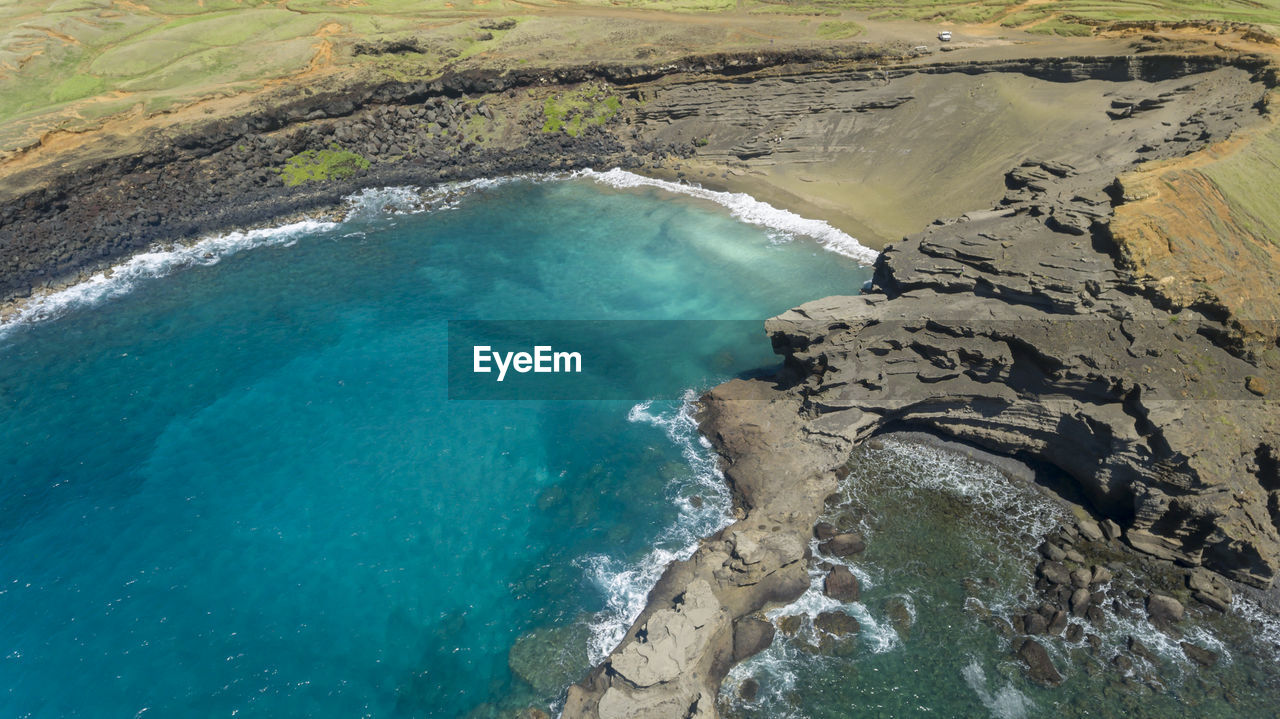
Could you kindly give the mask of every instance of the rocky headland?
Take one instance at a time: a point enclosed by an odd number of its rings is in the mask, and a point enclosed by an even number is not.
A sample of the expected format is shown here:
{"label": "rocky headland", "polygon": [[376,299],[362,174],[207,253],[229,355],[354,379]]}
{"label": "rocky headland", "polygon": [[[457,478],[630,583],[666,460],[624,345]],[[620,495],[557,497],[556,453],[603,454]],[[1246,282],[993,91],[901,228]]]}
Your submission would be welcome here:
{"label": "rocky headland", "polygon": [[[767,321],[766,328],[786,367],[775,379],[732,380],[702,399],[701,426],[721,454],[740,519],[704,543],[691,559],[671,565],[619,649],[569,694],[565,717],[715,716],[712,700],[729,666],[768,643],[773,627],[760,628],[759,609],[796,598],[808,587],[809,541],[853,449],[885,430],[923,430],[1048,469],[1082,497],[1091,516],[1045,540],[1037,587],[1045,601],[1013,619],[1016,651],[1035,680],[1052,685],[1062,679],[1034,636],[1067,632],[1070,615],[1100,622],[1112,599],[1094,589],[1110,581],[1112,569],[1088,562],[1076,546],[1124,541],[1129,549],[1193,569],[1184,588],[1203,606],[1225,609],[1233,584],[1269,588],[1280,565],[1280,482],[1276,458],[1280,417],[1268,392],[1278,379],[1273,340],[1249,343],[1230,317],[1211,305],[1181,306],[1137,279],[1109,230],[1116,208],[1127,201],[1116,177],[1137,163],[1195,153],[1258,121],[1273,78],[1263,68],[1220,67],[1168,61],[1051,63],[1039,71],[1071,82],[1070,72],[1147,78],[1143,93],[1113,92],[1098,112],[1108,120],[1101,130],[1053,152],[1022,160],[1004,174],[1004,194],[993,206],[937,222],[882,252],[871,286],[862,295],[819,299]],[[1184,605],[1166,594],[1139,592],[1153,623],[1175,633]],[[859,94],[853,113],[890,109],[911,99],[889,81]],[[860,552],[861,539],[837,527],[819,526],[824,554]],[[856,584],[834,567],[824,582],[828,596],[856,598]],[[777,119],[743,118],[735,126],[765,125]],[[733,152],[750,157],[757,151],[741,140]],[[1192,645],[1198,663],[1214,661]]]}

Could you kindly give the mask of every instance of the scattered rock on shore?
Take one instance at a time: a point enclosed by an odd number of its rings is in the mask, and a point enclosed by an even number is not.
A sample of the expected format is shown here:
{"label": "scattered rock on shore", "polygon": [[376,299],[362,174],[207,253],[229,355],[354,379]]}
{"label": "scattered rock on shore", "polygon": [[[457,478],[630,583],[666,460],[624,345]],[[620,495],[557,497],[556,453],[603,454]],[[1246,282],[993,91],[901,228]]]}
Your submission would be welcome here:
{"label": "scattered rock on shore", "polygon": [[863,552],[866,547],[865,541],[860,533],[845,533],[836,535],[819,546],[822,552],[838,557],[848,557]]}
{"label": "scattered rock on shore", "polygon": [[823,590],[825,595],[838,601],[845,602],[859,601],[860,595],[860,584],[858,580],[846,566],[838,565],[829,572],[824,581]]}
{"label": "scattered rock on shore", "polygon": [[1025,663],[1028,669],[1028,675],[1033,681],[1048,686],[1057,686],[1062,683],[1063,678],[1056,668],[1043,645],[1032,639],[1027,639],[1022,641],[1016,649],[1017,656]]}
{"label": "scattered rock on shore", "polygon": [[1187,657],[1199,665],[1206,668],[1211,667],[1216,664],[1218,657],[1216,653],[1202,648],[1185,641],[1180,643],[1180,645]]}
{"label": "scattered rock on shore", "polygon": [[1148,615],[1152,622],[1158,626],[1181,621],[1185,611],[1181,602],[1169,596],[1152,593],[1147,600]]}

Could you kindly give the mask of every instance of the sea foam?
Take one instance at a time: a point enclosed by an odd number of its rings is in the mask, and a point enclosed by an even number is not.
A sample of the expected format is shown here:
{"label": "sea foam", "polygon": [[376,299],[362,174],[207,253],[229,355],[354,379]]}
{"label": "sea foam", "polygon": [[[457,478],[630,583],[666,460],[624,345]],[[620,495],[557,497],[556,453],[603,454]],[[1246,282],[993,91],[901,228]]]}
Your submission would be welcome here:
{"label": "sea foam", "polygon": [[[627,421],[656,426],[680,449],[691,470],[689,477],[675,479],[667,489],[668,499],[678,507],[679,517],[662,532],[652,549],[637,561],[600,554],[583,557],[576,562],[605,596],[605,608],[591,619],[590,662],[597,665],[619,644],[629,628],[645,607],[648,594],[671,562],[687,559],[695,552],[701,540],[729,523],[730,498],[728,489],[707,441],[699,434],[693,414],[696,392],[687,389],[680,405],[664,412],[655,409],[652,402],[642,402],[629,409]],[[697,508],[688,500],[689,490],[694,490],[703,500]]]}
{"label": "sea foam", "polygon": [[89,306],[131,291],[141,280],[161,277],[188,266],[216,264],[221,259],[247,249],[291,243],[308,234],[332,230],[349,221],[451,209],[466,195],[515,181],[542,182],[584,178],[619,189],[650,187],[714,202],[728,209],[735,219],[769,229],[775,239],[788,240],[797,235],[814,238],[827,249],[870,265],[878,254],[824,221],[805,218],[769,205],[743,193],[719,192],[688,184],[653,179],[615,168],[607,171],[582,170],[572,173],[535,173],[443,183],[429,187],[397,186],[365,189],[344,198],[344,216],[341,222],[307,219],[279,226],[232,232],[207,237],[192,243],[153,247],[83,281],[36,297],[22,303],[8,315],[0,315],[0,340],[17,326],[54,319],[75,308]]}
{"label": "sea foam", "polygon": [[962,673],[966,683],[995,719],[1023,719],[1035,708],[1035,704],[1006,681],[993,695],[988,688],[988,681],[984,670],[978,660],[974,660],[963,668]]}
{"label": "sea foam", "polygon": [[616,188],[650,187],[714,202],[728,209],[733,217],[743,222],[764,227],[788,239],[795,235],[812,237],[829,250],[852,258],[865,265],[872,265],[878,256],[877,252],[861,244],[853,237],[821,220],[806,218],[789,211],[777,208],[747,194],[714,191],[697,185],[654,179],[616,168],[606,171],[583,170],[573,174]]}
{"label": "sea foam", "polygon": [[17,326],[54,319],[77,307],[91,306],[129,292],[141,281],[164,276],[186,267],[215,264],[225,257],[250,249],[264,246],[289,244],[304,236],[336,228],[339,223],[310,219],[275,227],[233,232],[209,237],[187,245],[176,245],[169,249],[156,248],[134,255],[108,270],[94,274],[82,282],[33,298],[18,308],[16,312],[0,321],[0,339]]}

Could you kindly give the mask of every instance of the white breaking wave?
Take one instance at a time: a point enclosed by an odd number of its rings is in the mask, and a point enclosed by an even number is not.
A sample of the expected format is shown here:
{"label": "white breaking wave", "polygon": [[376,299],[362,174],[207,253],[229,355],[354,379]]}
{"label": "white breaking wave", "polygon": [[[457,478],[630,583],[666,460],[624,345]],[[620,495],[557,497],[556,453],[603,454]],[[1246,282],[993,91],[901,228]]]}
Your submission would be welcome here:
{"label": "white breaking wave", "polygon": [[884,442],[884,451],[895,455],[897,466],[912,470],[900,472],[900,479],[915,488],[951,494],[1005,519],[1001,526],[994,528],[999,532],[1043,536],[1059,524],[1070,521],[1069,515],[1061,506],[1029,487],[1008,479],[995,468],[952,451],[889,439]]}
{"label": "white breaking wave", "polygon": [[988,682],[985,672],[978,661],[975,659],[961,670],[967,684],[974,692],[993,717],[1000,719],[1025,719],[1036,706],[1032,701],[1007,682],[992,695],[987,686]]}
{"label": "white breaking wave", "polygon": [[1253,625],[1257,631],[1255,636],[1259,643],[1268,649],[1275,658],[1280,659],[1280,615],[1269,611],[1253,600],[1237,595],[1233,599],[1230,609],[1230,613]]}
{"label": "white breaking wave", "polygon": [[170,249],[157,248],[135,255],[108,270],[94,274],[85,281],[33,298],[0,323],[0,339],[19,325],[45,321],[56,318],[77,307],[91,306],[108,299],[125,294],[134,288],[138,282],[163,276],[185,267],[215,264],[225,257],[256,247],[287,244],[307,235],[335,228],[339,223],[308,219],[277,227],[233,232],[206,238],[188,245],[178,245]]}
{"label": "white breaking wave", "polygon": [[[901,645],[902,639],[888,621],[871,614],[866,605],[860,602],[843,603],[826,595],[823,591],[824,572],[817,569],[810,569],[810,585],[802,595],[789,604],[766,611],[765,616],[775,622],[782,617],[799,615],[806,618],[801,630],[816,644],[818,637],[811,623],[819,614],[829,611],[843,611],[856,618],[860,626],[858,637],[875,654],[885,653]],[[870,575],[851,564],[845,564],[859,579],[864,591],[874,586],[868,579]],[[911,604],[910,611],[914,619],[914,603]]]}
{"label": "white breaking wave", "polygon": [[[696,393],[687,389],[680,407],[667,412],[654,412],[653,402],[642,402],[630,408],[627,418],[630,422],[649,424],[662,429],[671,441],[678,446],[692,471],[690,479],[681,478],[666,489],[670,499],[678,507],[679,515],[675,522],[661,533],[653,548],[638,561],[632,562],[604,555],[590,555],[575,562],[605,594],[607,606],[590,620],[591,637],[589,655],[592,665],[602,662],[619,643],[646,605],[648,594],[670,562],[687,559],[696,551],[703,537],[712,534],[729,523],[730,495],[709,444],[698,431],[693,412]],[[690,481],[703,501],[697,507],[687,498]]]}
{"label": "white breaking wave", "polygon": [[618,188],[650,187],[714,202],[728,209],[733,217],[741,221],[763,227],[788,237],[798,235],[814,238],[828,250],[850,257],[866,265],[873,265],[879,253],[859,243],[855,238],[823,221],[803,217],[792,212],[774,207],[747,194],[715,191],[695,185],[651,178],[616,168],[603,172],[584,170],[576,172],[574,176],[589,178],[599,183]]}
{"label": "white breaking wave", "polygon": [[0,340],[17,326],[54,319],[75,308],[89,306],[131,291],[140,280],[157,278],[189,266],[215,264],[223,258],[249,248],[291,243],[308,234],[334,229],[344,222],[454,208],[464,195],[515,181],[545,182],[583,177],[618,188],[654,187],[711,201],[729,209],[733,218],[767,228],[784,240],[796,235],[811,236],[828,249],[870,265],[878,254],[824,221],[809,219],[774,207],[742,193],[715,192],[697,186],[654,179],[617,169],[602,172],[584,170],[572,173],[534,173],[445,183],[427,188],[400,186],[364,189],[345,198],[345,215],[340,222],[307,219],[280,226],[233,232],[207,237],[193,243],[153,248],[133,256],[106,271],[95,274],[83,281],[30,299],[0,321]]}

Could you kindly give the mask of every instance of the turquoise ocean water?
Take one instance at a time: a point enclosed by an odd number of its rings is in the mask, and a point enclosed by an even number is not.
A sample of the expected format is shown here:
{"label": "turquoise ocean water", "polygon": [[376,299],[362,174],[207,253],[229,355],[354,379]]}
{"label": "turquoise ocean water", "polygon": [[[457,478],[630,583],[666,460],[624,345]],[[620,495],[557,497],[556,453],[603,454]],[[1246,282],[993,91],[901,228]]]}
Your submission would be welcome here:
{"label": "turquoise ocean water", "polygon": [[[444,378],[445,322],[451,319],[762,319],[815,296],[856,292],[869,275],[854,261],[811,240],[744,223],[715,203],[647,188],[619,189],[585,178],[478,184],[420,199],[408,191],[369,192],[344,224],[306,223],[148,255],[43,306],[61,317],[4,329],[0,358],[0,715],[17,717],[252,716],[274,717],[453,716],[551,704],[619,635],[663,563],[724,521],[727,499],[681,402],[448,402]],[[667,366],[672,398],[773,360],[763,330],[710,365],[699,357]]]}
{"label": "turquoise ocean water", "polygon": [[[868,253],[837,231],[746,199],[614,174],[472,183],[424,192],[394,189],[365,192],[342,223],[307,221],[139,255],[112,273],[45,299],[0,332],[0,717],[518,717],[530,706],[554,713],[564,691],[619,640],[663,566],[727,521],[728,494],[682,400],[467,402],[446,399],[447,320],[761,320],[811,298],[860,291]],[[1101,648],[1045,641],[1067,683],[1049,690],[1028,683],[998,619],[1025,604],[1037,535],[1066,519],[1065,510],[1035,490],[955,455],[894,441],[856,452],[833,521],[864,530],[870,547],[850,564],[863,583],[862,601],[840,606],[814,590],[768,615],[797,631],[731,672],[719,704],[725,717],[1265,716],[1280,700],[1280,621],[1241,601],[1228,618],[1188,622],[1185,639],[1220,653],[1219,666],[1203,672],[1141,619],[1112,618],[1101,631]],[[665,397],[688,397],[726,378],[776,363],[762,332],[678,336],[688,351],[672,353],[659,336],[636,364],[661,364]],[[831,610],[852,613],[863,626],[858,636],[819,653],[812,618]],[[1135,635],[1158,657],[1125,674],[1111,664]]]}

